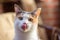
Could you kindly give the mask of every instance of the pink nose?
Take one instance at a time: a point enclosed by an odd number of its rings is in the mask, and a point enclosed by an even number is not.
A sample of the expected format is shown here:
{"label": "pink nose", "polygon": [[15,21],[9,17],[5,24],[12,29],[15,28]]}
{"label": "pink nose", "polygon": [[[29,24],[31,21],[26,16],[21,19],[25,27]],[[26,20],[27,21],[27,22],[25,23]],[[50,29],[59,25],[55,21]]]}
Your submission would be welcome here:
{"label": "pink nose", "polygon": [[23,23],[22,28],[23,30],[27,29],[27,24],[25,23]]}

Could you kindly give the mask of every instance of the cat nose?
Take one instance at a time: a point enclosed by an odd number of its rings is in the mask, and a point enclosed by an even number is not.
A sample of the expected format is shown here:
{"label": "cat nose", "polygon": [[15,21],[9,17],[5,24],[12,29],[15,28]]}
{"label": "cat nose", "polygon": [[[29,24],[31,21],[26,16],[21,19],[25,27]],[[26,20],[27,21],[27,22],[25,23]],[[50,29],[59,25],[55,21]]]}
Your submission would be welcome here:
{"label": "cat nose", "polygon": [[27,23],[22,23],[25,24]]}
{"label": "cat nose", "polygon": [[25,23],[23,23],[22,28],[23,30],[27,29],[27,24]]}

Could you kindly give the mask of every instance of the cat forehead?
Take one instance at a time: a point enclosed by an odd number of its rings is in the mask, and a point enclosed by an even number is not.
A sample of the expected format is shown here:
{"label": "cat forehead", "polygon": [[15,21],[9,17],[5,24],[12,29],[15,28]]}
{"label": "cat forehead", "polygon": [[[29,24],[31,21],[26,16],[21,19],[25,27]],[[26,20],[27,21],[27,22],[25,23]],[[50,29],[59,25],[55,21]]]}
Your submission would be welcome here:
{"label": "cat forehead", "polygon": [[25,13],[21,16],[28,17],[32,16],[31,15],[30,13]]}
{"label": "cat forehead", "polygon": [[17,15],[19,17],[23,16],[24,17],[28,17],[32,16],[31,13],[32,12],[22,12]]}
{"label": "cat forehead", "polygon": [[31,12],[28,12],[24,11],[20,14],[31,14]]}

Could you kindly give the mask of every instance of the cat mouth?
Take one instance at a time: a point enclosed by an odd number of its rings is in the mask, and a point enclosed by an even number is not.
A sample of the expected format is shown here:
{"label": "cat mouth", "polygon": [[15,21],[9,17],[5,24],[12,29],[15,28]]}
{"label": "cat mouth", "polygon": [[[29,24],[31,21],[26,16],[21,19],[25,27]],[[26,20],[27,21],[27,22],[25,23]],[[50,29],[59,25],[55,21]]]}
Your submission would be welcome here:
{"label": "cat mouth", "polygon": [[28,28],[24,26],[21,27],[23,32],[27,32],[28,30]]}
{"label": "cat mouth", "polygon": [[22,26],[21,28],[24,30],[28,29],[27,28],[27,26]]}
{"label": "cat mouth", "polygon": [[27,30],[28,28],[26,24],[23,24],[21,28],[24,30]]}
{"label": "cat mouth", "polygon": [[27,28],[27,25],[28,24],[24,23],[21,28],[24,30],[28,29]]}

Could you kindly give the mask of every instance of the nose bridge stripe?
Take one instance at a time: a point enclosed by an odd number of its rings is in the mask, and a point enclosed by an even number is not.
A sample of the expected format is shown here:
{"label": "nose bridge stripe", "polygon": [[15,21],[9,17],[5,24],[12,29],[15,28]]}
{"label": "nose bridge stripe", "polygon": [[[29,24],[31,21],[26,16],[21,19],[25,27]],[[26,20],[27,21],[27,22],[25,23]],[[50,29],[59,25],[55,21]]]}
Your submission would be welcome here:
{"label": "nose bridge stripe", "polygon": [[29,21],[26,19],[25,18],[24,23],[27,23]]}

